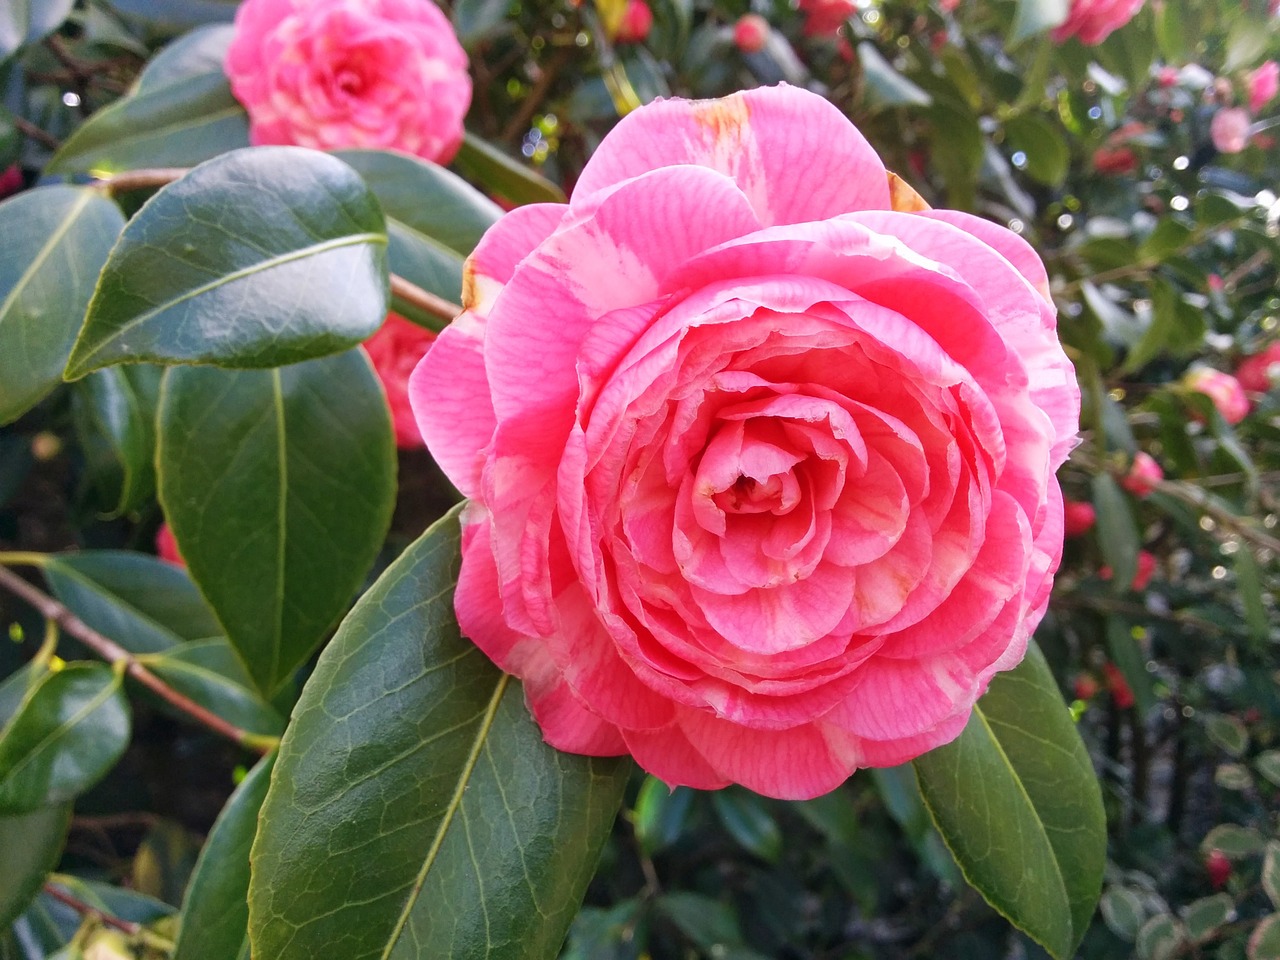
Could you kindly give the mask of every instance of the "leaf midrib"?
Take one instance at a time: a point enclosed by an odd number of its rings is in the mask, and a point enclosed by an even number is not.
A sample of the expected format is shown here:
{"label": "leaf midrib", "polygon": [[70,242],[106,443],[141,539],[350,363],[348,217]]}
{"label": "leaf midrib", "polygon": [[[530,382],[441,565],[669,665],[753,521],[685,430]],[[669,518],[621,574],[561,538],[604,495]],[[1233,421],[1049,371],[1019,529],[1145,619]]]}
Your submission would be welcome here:
{"label": "leaf midrib", "polygon": [[510,675],[501,673],[477,731],[468,756],[459,777],[455,791],[445,812],[401,913],[388,938],[380,960],[387,960],[400,938],[441,848],[454,818],[461,807],[462,799],[494,721],[498,707],[509,683]]}
{"label": "leaf midrib", "polygon": [[54,232],[43,245],[28,267],[20,276],[12,289],[0,305],[0,326],[3,324],[17,298],[25,289],[69,231],[74,222],[78,220],[83,210],[94,197],[93,191],[82,190],[75,203]]}

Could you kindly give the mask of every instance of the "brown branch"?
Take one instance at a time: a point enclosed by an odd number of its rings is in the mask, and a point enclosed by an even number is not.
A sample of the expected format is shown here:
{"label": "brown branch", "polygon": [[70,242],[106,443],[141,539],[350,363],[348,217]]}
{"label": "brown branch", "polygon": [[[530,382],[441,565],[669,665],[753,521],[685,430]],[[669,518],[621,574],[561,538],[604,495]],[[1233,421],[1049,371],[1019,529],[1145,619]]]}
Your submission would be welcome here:
{"label": "brown branch", "polygon": [[66,633],[74,637],[112,664],[124,663],[127,673],[173,706],[213,731],[244,747],[264,754],[270,752],[278,742],[276,738],[253,734],[233,725],[169,686],[161,679],[152,673],[127,650],[86,624],[64,605],[35,587],[6,567],[0,565],[0,584],[35,608],[43,617],[58,624]]}
{"label": "brown branch", "polygon": [[52,883],[45,883],[43,890],[46,894],[62,903],[83,916],[92,916],[99,919],[106,925],[114,928],[130,936],[138,936],[142,931],[142,925],[124,920],[106,913],[60,889]]}
{"label": "brown branch", "polygon": [[22,117],[14,115],[11,121],[15,127],[25,136],[51,149],[56,150],[61,146],[61,141],[56,137]]}
{"label": "brown branch", "polygon": [[419,287],[402,277],[391,273],[390,286],[392,295],[410,304],[447,322],[452,320],[463,310],[461,306],[446,300]]}
{"label": "brown branch", "polygon": [[162,187],[176,181],[189,172],[189,168],[145,168],[136,170],[120,172],[103,179],[101,183],[109,193],[113,195],[130,191]]}

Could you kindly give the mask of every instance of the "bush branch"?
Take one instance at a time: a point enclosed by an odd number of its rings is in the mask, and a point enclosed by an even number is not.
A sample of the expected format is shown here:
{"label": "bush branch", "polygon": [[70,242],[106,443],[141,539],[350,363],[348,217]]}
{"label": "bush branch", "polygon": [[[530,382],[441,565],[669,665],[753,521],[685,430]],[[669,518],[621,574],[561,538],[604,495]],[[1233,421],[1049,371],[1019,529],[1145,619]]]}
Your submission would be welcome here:
{"label": "bush branch", "polygon": [[127,650],[86,624],[64,605],[35,587],[6,567],[0,565],[0,585],[28,603],[47,620],[53,622],[111,664],[123,664],[127,673],[170,704],[206,727],[244,747],[262,754],[270,752],[278,743],[277,738],[248,732],[233,725],[171,687],[150,671]]}

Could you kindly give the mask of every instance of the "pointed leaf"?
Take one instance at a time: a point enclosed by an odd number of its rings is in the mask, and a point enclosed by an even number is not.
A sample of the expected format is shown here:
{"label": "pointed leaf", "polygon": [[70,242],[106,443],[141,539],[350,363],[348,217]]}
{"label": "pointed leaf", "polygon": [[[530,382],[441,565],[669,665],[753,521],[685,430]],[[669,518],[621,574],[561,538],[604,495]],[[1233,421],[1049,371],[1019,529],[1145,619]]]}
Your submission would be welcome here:
{"label": "pointed leaf", "polygon": [[275,754],[260,761],[237,788],[217,818],[199,858],[184,898],[181,924],[172,960],[235,960],[248,954],[248,894],[250,875],[250,850],[257,826],[258,814],[266,794]]}
{"label": "pointed leaf", "polygon": [[91,189],[66,186],[51,186],[25,192],[0,204],[0,233],[6,240],[0,247],[0,425],[14,420],[61,383],[61,374],[93,291],[95,279],[126,220],[116,205]]}
{"label": "pointed leaf", "polygon": [[331,156],[291,146],[244,149],[209,161],[157,193],[129,223],[103,269],[82,330],[68,362],[66,376],[75,379],[95,369],[121,362],[204,363],[246,368],[272,367],[338,352],[370,336],[384,319],[387,306],[385,221],[375,198],[354,170]]}
{"label": "pointed leaf", "polygon": [[1010,30],[1008,41],[1010,45],[1014,45],[1031,36],[1046,31],[1063,23],[1067,18],[1069,6],[1068,0],[1018,0],[1013,23]]}
{"label": "pointed leaf", "polygon": [[73,385],[72,399],[78,435],[92,474],[99,474],[99,482],[106,485],[106,499],[116,504],[111,516],[119,516],[142,507],[154,499],[155,417],[161,368],[147,363],[97,371]]}
{"label": "pointed leaf", "polygon": [[254,734],[279,735],[284,727],[284,720],[276,710],[261,697],[245,667],[228,642],[221,637],[183,644],[157,655],[140,658],[145,665],[171,687],[235,726]]}
{"label": "pointed leaf", "polygon": [[40,889],[48,873],[57,865],[70,824],[72,809],[70,803],[39,808],[27,814],[0,817],[0,850],[4,850],[4,869],[0,871],[0,931],[8,926],[28,905]]}
{"label": "pointed leaf", "polygon": [[1086,931],[1099,896],[1105,859],[1106,830],[1099,786],[1086,751],[1042,654],[1033,643],[1020,667],[995,676],[960,738],[914,761],[926,805],[967,880],[998,911],[1061,960],[1070,956]]}
{"label": "pointed leaf", "polygon": [[74,0],[7,0],[0,8],[0,60],[4,60],[19,47],[36,41],[56,30],[71,13],[74,6]]}
{"label": "pointed leaf", "polygon": [[221,628],[185,570],[148,555],[123,551],[84,551],[50,556],[42,570],[54,595],[91,627],[137,655],[163,651],[188,641],[221,634]]}
{"label": "pointed leaf", "polygon": [[344,960],[430,958],[551,960],[556,957],[614,819],[631,765],[625,761],[563,754],[546,745],[527,711],[519,683],[501,673],[469,642],[460,637],[452,609],[460,533],[456,511],[436,524],[388,569],[349,615],[308,681],[284,738],[253,850],[249,925],[255,956],[286,960],[341,954]]}
{"label": "pointed leaf", "polygon": [[121,688],[121,675],[101,663],[76,663],[44,677],[28,696],[0,736],[0,815],[22,814],[69,800],[93,786],[116,762],[128,744],[130,729],[130,708]]}
{"label": "pointed leaf", "polygon": [[231,24],[217,23],[199,27],[185,34],[163,48],[147,63],[135,81],[132,90],[134,95],[159,89],[196,76],[225,75],[224,66],[227,51],[234,35],[234,28]]}
{"label": "pointed leaf", "polygon": [[565,195],[561,189],[523,164],[475,136],[467,134],[455,160],[455,165],[461,173],[493,194],[515,204],[546,202],[565,203]]}
{"label": "pointed leaf", "polygon": [[1111,615],[1106,618],[1105,636],[1110,656],[1120,671],[1134,696],[1134,702],[1140,716],[1146,717],[1157,703],[1153,678],[1146,668],[1146,658],[1138,641],[1133,635],[1129,621],[1116,615]]}
{"label": "pointed leaf", "polygon": [[260,690],[269,696],[307,659],[341,615],[362,583],[387,530],[395,495],[395,452],[388,409],[372,367],[363,351],[357,351],[268,371],[232,371],[200,367],[170,368],[162,385],[158,451],[160,498],[183,557]]}
{"label": "pointed leaf", "polygon": [[783,847],[783,836],[777,822],[766,808],[764,799],[745,790],[727,789],[712,794],[712,804],[723,826],[743,848],[770,863],[776,863],[781,855]]}
{"label": "pointed leaf", "polygon": [[232,95],[225,75],[207,73],[156,86],[123,98],[95,113],[64,142],[47,166],[49,174],[91,173],[103,175],[145,167],[183,167],[196,165],[224,153],[249,146],[248,123],[244,109]]}
{"label": "pointed leaf", "polygon": [[1093,500],[1097,513],[1096,533],[1104,560],[1112,569],[1111,589],[1117,593],[1125,593],[1129,588],[1137,569],[1137,558],[1141,543],[1137,526],[1127,499],[1114,479],[1109,474],[1101,473],[1092,478]]}

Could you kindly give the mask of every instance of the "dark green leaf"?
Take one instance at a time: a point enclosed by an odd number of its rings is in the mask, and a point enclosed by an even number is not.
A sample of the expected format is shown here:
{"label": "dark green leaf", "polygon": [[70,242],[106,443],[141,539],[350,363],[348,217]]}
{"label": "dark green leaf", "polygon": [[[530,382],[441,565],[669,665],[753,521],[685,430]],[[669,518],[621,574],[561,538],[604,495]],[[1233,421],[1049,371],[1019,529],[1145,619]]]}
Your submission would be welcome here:
{"label": "dark green leaf", "polygon": [[150,88],[136,95],[125,97],[94,114],[65,141],[49,163],[48,172],[61,174],[88,173],[103,175],[144,167],[185,167],[201,163],[220,154],[248,146],[248,121],[244,110],[232,95],[225,76],[219,74],[204,73]]}
{"label": "dark green leaf", "polygon": [[[386,216],[389,239],[388,259],[390,271],[437,295],[456,303],[461,299],[463,262],[486,231],[503,213],[499,207],[460,178],[437,165],[403,154],[371,150],[336,151],[334,155],[354,168],[374,192]],[[407,316],[410,308],[399,302],[392,305]],[[433,315],[429,320],[438,330],[444,323]]]}
{"label": "dark green leaf", "polygon": [[121,689],[121,673],[99,663],[76,663],[45,676],[29,695],[0,736],[0,815],[24,814],[74,798],[97,782],[114,764],[129,743],[130,709]]}
{"label": "dark green leaf", "polygon": [[199,27],[167,45],[147,63],[135,81],[132,90],[133,95],[159,89],[193,77],[224,74],[224,63],[227,50],[234,35],[234,28],[229,24],[218,23]]}
{"label": "dark green leaf", "polygon": [[1258,755],[1254,761],[1255,768],[1263,777],[1276,786],[1280,786],[1280,750],[1268,750]]}
{"label": "dark green leaf", "polygon": [[279,735],[284,727],[284,720],[276,710],[262,699],[241,661],[225,639],[214,638],[185,644],[157,655],[140,658],[145,665],[171,687],[235,726],[254,734]]}
{"label": "dark green leaf", "polygon": [[1280,842],[1274,840],[1269,842],[1266,847],[1261,876],[1261,881],[1264,891],[1274,907],[1280,910]]}
{"label": "dark green leaf", "polygon": [[1099,894],[1105,862],[1106,829],[1100,791],[1091,763],[1042,654],[1033,643],[1020,667],[996,675],[959,739],[914,760],[925,802],[966,879],[1003,915],[1061,960],[1070,957],[1089,925]]}
{"label": "dark green leaf", "polygon": [[370,336],[386,317],[387,293],[385,221],[373,195],[353,169],[330,156],[296,147],[264,147],[238,151],[207,162],[156,194],[127,226],[104,268],[65,374],[71,379],[118,362],[206,363],[232,367],[272,367],[339,352]]}
{"label": "dark green leaf", "polygon": [[60,856],[70,823],[72,810],[70,803],[36,809],[30,813],[13,816],[0,816],[0,848],[3,852],[4,869],[0,870],[0,930],[4,929],[25,909],[42,885],[49,871],[55,867]]}
{"label": "dark green leaf", "polygon": [[1156,704],[1153,679],[1146,667],[1146,657],[1134,636],[1129,622],[1115,614],[1106,618],[1106,642],[1110,656],[1128,684],[1134,696],[1134,702],[1140,716],[1145,717]]}
{"label": "dark green leaf", "polygon": [[362,350],[269,371],[232,371],[201,367],[170,368],[162,387],[158,453],[160,498],[185,561],[260,690],[270,696],[310,656],[354,596],[381,545],[394,504],[396,460],[389,413],[373,369]]}
{"label": "dark green leaf", "polygon": [[73,385],[72,397],[78,435],[92,473],[103,475],[107,499],[115,503],[112,517],[139,509],[154,499],[155,414],[161,368],[146,363],[97,371]]}
{"label": "dark green leaf", "polygon": [[1046,31],[1063,23],[1067,17],[1069,6],[1068,0],[1017,0],[1017,8],[1008,38],[1009,45],[1014,45],[1031,36]]}
{"label": "dark green leaf", "polygon": [[1208,714],[1204,719],[1206,732],[1212,741],[1233,757],[1240,758],[1248,747],[1248,733],[1242,721],[1235,717],[1224,714]]}
{"label": "dark green leaf", "polygon": [[362,598],[319,659],[284,738],[255,841],[249,903],[254,955],[283,960],[340,954],[346,960],[425,957],[550,960],[556,956],[616,813],[631,765],[625,761],[568,755],[546,746],[524,703],[521,688],[459,635],[452,609],[460,536],[456,510],[414,543]]}
{"label": "dark green leaf", "polygon": [[1251,827],[1244,827],[1234,824],[1221,824],[1212,828],[1201,842],[1200,848],[1205,853],[1217,850],[1231,860],[1243,859],[1254,855],[1263,849],[1266,840],[1259,831]]}
{"label": "dark green leaf", "polygon": [[733,910],[725,904],[702,895],[690,892],[680,891],[662,895],[657,902],[656,907],[691,940],[704,951],[719,953],[726,947],[742,945],[743,939]]}
{"label": "dark green leaf", "polygon": [[0,250],[0,425],[14,420],[56,387],[94,289],[95,278],[125,222],[119,207],[93,190],[68,186],[52,186],[22,193],[0,204],[0,234],[5,238]]}
{"label": "dark green leaf", "polygon": [[1114,479],[1109,474],[1101,473],[1094,476],[1092,483],[1094,504],[1097,514],[1096,532],[1103,558],[1112,570],[1111,587],[1114,592],[1123,593],[1128,590],[1137,569],[1137,556],[1141,545],[1137,527],[1127,499]]}
{"label": "dark green leaf", "polygon": [[689,808],[695,793],[687,787],[671,788],[655,777],[647,776],[643,782],[635,804],[633,827],[643,850],[650,855],[675,843],[683,831]]}
{"label": "dark green leaf", "polygon": [[782,834],[775,819],[765,807],[766,800],[744,790],[730,788],[712,793],[712,804],[724,827],[743,848],[770,863],[776,863],[781,854],[783,843]]}
{"label": "dark green leaf", "polygon": [[1162,261],[1185,246],[1192,233],[1191,229],[1179,220],[1171,216],[1167,216],[1159,221],[1152,233],[1143,241],[1139,249],[1139,255],[1144,260],[1156,262]]}
{"label": "dark green leaf", "polygon": [[164,651],[190,640],[202,639],[221,634],[221,628],[184,569],[148,555],[122,551],[84,551],[51,556],[42,570],[54,595],[88,625],[137,655]]}
{"label": "dark green leaf", "polygon": [[912,848],[923,863],[944,883],[958,885],[961,879],[954,860],[943,843],[924,804],[917,780],[910,766],[904,764],[896,767],[871,769],[871,773],[882,802],[892,818],[901,828]]}
{"label": "dark green leaf", "polygon": [[237,960],[248,955],[248,893],[250,878],[250,850],[256,830],[259,810],[266,795],[271,770],[275,757],[274,753],[259,762],[231,796],[215,823],[197,863],[183,901],[182,920],[172,960]]}
{"label": "dark green leaf", "polygon": [[857,45],[858,57],[863,73],[866,95],[869,102],[877,107],[928,106],[933,102],[929,94],[894,68],[868,40]]}
{"label": "dark green leaf", "polygon": [[1265,641],[1270,637],[1271,619],[1263,600],[1262,578],[1255,557],[1249,544],[1243,544],[1234,556],[1233,561],[1238,589],[1245,615],[1245,622],[1252,638],[1259,641]]}
{"label": "dark green leaf", "polygon": [[1262,919],[1255,928],[1248,941],[1247,954],[1248,960],[1280,960],[1280,914],[1270,914]]}
{"label": "dark green leaf", "polygon": [[1050,186],[1060,186],[1068,172],[1070,153],[1059,126],[1037,114],[1026,113],[1009,119],[1004,126],[1010,149],[1021,152],[1026,156],[1025,171],[1031,178]]}
{"label": "dark green leaf", "polygon": [[454,164],[461,173],[493,194],[515,204],[546,202],[564,203],[565,197],[562,190],[523,164],[475,136],[467,134]]}
{"label": "dark green leaf", "polygon": [[1100,912],[1107,927],[1117,936],[1128,942],[1134,942],[1146,917],[1146,912],[1141,898],[1131,890],[1123,887],[1111,887],[1103,895],[1099,903]]}
{"label": "dark green leaf", "polygon": [[1201,943],[1210,937],[1233,917],[1235,904],[1231,896],[1223,893],[1213,895],[1198,899],[1187,905],[1183,912],[1183,918],[1189,936],[1194,942]]}
{"label": "dark green leaf", "polygon": [[1177,920],[1168,914],[1160,914],[1149,919],[1139,932],[1136,942],[1136,951],[1140,960],[1171,960],[1179,951],[1186,940],[1185,930]]}
{"label": "dark green leaf", "polygon": [[0,8],[0,60],[5,59],[21,46],[34,42],[55,31],[71,13],[74,6],[74,0],[7,0]]}
{"label": "dark green leaf", "polygon": [[456,0],[452,8],[452,17],[455,29],[461,42],[468,47],[497,32],[504,27],[510,0]]}

